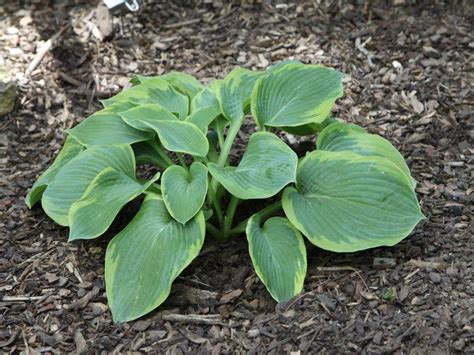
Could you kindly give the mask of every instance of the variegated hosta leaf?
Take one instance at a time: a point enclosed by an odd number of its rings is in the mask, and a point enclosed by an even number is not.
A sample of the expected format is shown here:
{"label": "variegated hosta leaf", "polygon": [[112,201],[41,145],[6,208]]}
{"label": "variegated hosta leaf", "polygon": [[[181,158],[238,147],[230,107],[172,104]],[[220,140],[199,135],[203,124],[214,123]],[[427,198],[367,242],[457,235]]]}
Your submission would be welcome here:
{"label": "variegated hosta leaf", "polygon": [[169,83],[175,88],[182,93],[186,95],[192,100],[200,91],[204,89],[204,85],[199,82],[196,78],[189,74],[180,72],[173,71],[168,73],[161,76],[161,78],[165,80]]}
{"label": "variegated hosta leaf", "polygon": [[170,112],[177,114],[180,119],[184,119],[188,113],[189,100],[188,97],[180,93],[175,89],[165,80],[159,77],[155,77],[145,81],[138,85],[123,91],[111,98],[101,101],[104,106],[108,107],[115,104],[126,101],[131,101],[138,104],[158,104]]}
{"label": "variegated hosta leaf", "polygon": [[69,241],[80,239],[93,239],[103,234],[109,227],[123,206],[145,191],[151,184],[159,178],[159,172],[154,176],[152,180],[148,181],[143,185],[122,172],[117,171],[110,167],[107,167],[98,174],[85,191],[81,199],[73,203],[69,212],[69,218],[70,228]]}
{"label": "variegated hosta leaf", "polygon": [[66,140],[62,148],[55,159],[52,165],[38,178],[28,193],[26,197],[26,203],[29,208],[31,208],[40,200],[43,193],[46,188],[54,179],[56,175],[64,165],[74,158],[84,150],[84,147],[71,137],[69,135]]}
{"label": "variegated hosta leaf", "polygon": [[161,186],[164,202],[170,214],[179,222],[184,224],[197,214],[203,205],[206,197],[208,185],[207,173],[207,169],[202,163],[194,162],[188,170],[180,166],[175,165],[168,167],[164,172],[161,181]]}
{"label": "variegated hosta leaf", "polygon": [[209,125],[213,122],[215,118],[221,114],[219,103],[216,96],[214,92],[216,84],[212,83],[211,87],[207,87],[202,90],[192,99],[191,104],[191,114],[187,117],[186,121],[191,122],[197,125],[203,132],[207,132]]}
{"label": "variegated hosta leaf", "polygon": [[306,65],[297,60],[284,60],[274,64],[266,69],[265,73],[270,73],[280,69],[285,66],[290,64],[304,66]]}
{"label": "variegated hosta leaf", "polygon": [[69,226],[69,211],[72,204],[80,199],[90,184],[101,171],[108,167],[110,167],[127,175],[131,178],[135,179],[135,161],[133,152],[130,146],[125,146],[94,146],[85,150],[67,163],[61,168],[54,179],[48,186],[43,194],[42,201],[42,206],[48,216],[57,223],[63,226]]}
{"label": "variegated hosta leaf", "polygon": [[114,321],[119,322],[130,321],[148,313],[165,301],[170,292],[172,282],[191,262],[198,254],[203,244],[205,235],[205,221],[202,211],[184,225],[174,220],[168,212],[164,203],[159,195],[149,194],[145,199],[138,213],[128,226],[112,239],[107,248],[105,266],[105,272],[106,290]]}
{"label": "variegated hosta leaf", "polygon": [[259,78],[253,89],[251,109],[253,115],[259,126],[284,127],[293,127],[313,123],[321,123],[329,114],[336,99],[342,96],[343,92],[342,83],[342,74],[332,69],[316,65],[304,65],[291,63],[282,66]]}
{"label": "variegated hosta leaf", "polygon": [[157,152],[154,147],[154,145],[158,146],[159,144],[155,138],[150,140],[136,143],[131,146],[134,152],[137,165],[144,164],[151,164],[160,167],[167,167],[166,163],[161,160]]}
{"label": "variegated hosta leaf", "polygon": [[208,127],[221,112],[220,111],[219,107],[213,106],[201,108],[194,112],[186,118],[186,122],[194,123],[201,131],[205,133],[208,131]]}
{"label": "variegated hosta leaf", "polygon": [[191,75],[186,73],[172,71],[168,73],[160,76],[148,76],[137,75],[132,78],[131,83],[134,85],[138,85],[144,82],[152,79],[159,78],[166,81],[174,87],[178,91],[192,99],[197,93],[201,91],[204,87],[198,80]]}
{"label": "variegated hosta leaf", "polygon": [[303,287],[307,267],[306,256],[306,251],[303,239],[300,233],[286,218],[278,217],[273,217],[267,220],[262,227],[259,215],[255,214],[250,219],[247,225],[246,232],[249,245],[249,250],[255,271],[274,299],[278,302],[283,302],[288,300],[300,293]]}
{"label": "variegated hosta leaf", "polygon": [[120,113],[121,116],[127,124],[137,129],[152,132],[156,132],[160,141],[167,150],[190,154],[196,156],[203,157],[207,154],[209,147],[207,139],[204,133],[193,123],[178,120],[175,116],[159,105],[155,104],[145,104]]}
{"label": "variegated hosta leaf", "polygon": [[296,154],[283,142],[274,134],[267,132],[256,132],[250,138],[247,148],[241,161],[237,167],[220,167],[212,162],[208,165],[210,174],[232,194],[241,199],[254,199],[267,198],[276,194],[285,186],[289,183],[295,181],[296,169],[298,159]]}
{"label": "variegated hosta leaf", "polygon": [[282,202],[286,216],[313,244],[321,248],[337,252],[351,252],[381,246],[390,246],[396,244],[408,235],[423,217],[409,178],[394,164],[384,158],[375,156],[366,157],[349,152],[331,152],[318,150],[307,155],[299,164],[297,175],[297,189],[289,187],[284,191]]}
{"label": "variegated hosta leaf", "polygon": [[352,124],[346,124],[337,122],[332,124],[324,129],[318,137],[317,142],[317,147],[319,150],[334,151],[351,151],[357,154],[365,156],[380,156],[389,160],[397,166],[412,182],[412,186],[415,187],[416,183],[412,178],[408,167],[403,157],[397,149],[387,140],[375,134],[369,134],[359,126]]}
{"label": "variegated hosta leaf", "polygon": [[216,96],[215,92],[216,92],[219,81],[214,81],[209,88],[208,86],[202,90],[192,99],[190,107],[191,109],[191,114],[199,110],[199,109],[211,107],[215,107],[219,110],[219,102]]}
{"label": "variegated hosta leaf", "polygon": [[67,132],[83,145],[87,146],[98,145],[107,145],[130,144],[147,140],[153,137],[153,133],[137,129],[125,123],[118,113],[113,112],[107,108],[92,115],[78,125]]}
{"label": "variegated hosta leaf", "polygon": [[231,122],[235,121],[240,122],[244,117],[250,105],[250,99],[253,87],[261,73],[252,71],[242,68],[237,68],[233,70],[221,81],[216,89],[217,97],[220,104],[221,110],[226,118]]}

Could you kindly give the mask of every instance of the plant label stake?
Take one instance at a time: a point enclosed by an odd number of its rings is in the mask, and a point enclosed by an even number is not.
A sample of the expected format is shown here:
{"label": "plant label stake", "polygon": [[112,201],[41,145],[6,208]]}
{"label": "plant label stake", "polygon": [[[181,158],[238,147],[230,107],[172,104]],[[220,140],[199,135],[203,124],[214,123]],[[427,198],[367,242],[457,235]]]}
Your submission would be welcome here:
{"label": "plant label stake", "polygon": [[134,12],[138,11],[139,7],[138,1],[136,0],[104,0],[104,2],[108,8],[112,11],[115,11],[120,9],[124,7],[124,6],[128,8],[130,11]]}

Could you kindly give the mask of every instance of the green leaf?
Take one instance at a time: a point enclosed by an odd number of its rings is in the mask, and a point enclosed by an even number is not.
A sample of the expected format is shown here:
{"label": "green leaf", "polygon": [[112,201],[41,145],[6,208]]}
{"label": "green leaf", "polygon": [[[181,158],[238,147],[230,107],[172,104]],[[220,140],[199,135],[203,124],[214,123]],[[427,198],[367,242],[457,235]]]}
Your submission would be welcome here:
{"label": "green leaf", "polygon": [[202,163],[194,162],[190,167],[189,171],[183,167],[175,165],[167,168],[164,172],[161,182],[161,186],[164,202],[170,214],[179,222],[184,224],[197,214],[203,205],[206,197],[208,185],[207,173],[207,169]]}
{"label": "green leaf", "polygon": [[62,148],[55,159],[52,165],[37,179],[28,193],[25,200],[28,207],[31,208],[40,200],[46,187],[52,182],[57,174],[64,165],[83,151],[84,147],[71,137],[68,136]]}
{"label": "green leaf", "polygon": [[154,139],[142,142],[135,143],[131,146],[134,152],[137,165],[144,164],[151,164],[159,167],[166,168],[167,164],[160,159],[157,150],[153,147],[159,145],[158,141]]}
{"label": "green leaf", "polygon": [[256,132],[250,138],[247,148],[241,161],[237,167],[226,167],[224,168],[212,163],[208,165],[209,171],[215,179],[227,189],[232,194],[241,199],[257,199],[270,197],[278,193],[287,184],[295,181],[296,169],[298,159],[296,154],[283,142],[274,134],[267,132]]}
{"label": "green leaf", "polygon": [[204,242],[205,230],[205,224],[203,213],[199,212],[194,218],[184,225],[174,220],[168,212],[164,203],[160,196],[153,194],[149,194],[144,201],[138,213],[126,228],[113,238],[109,244],[106,252],[105,271],[106,290],[114,321],[121,322],[133,320],[148,313],[165,301],[170,292],[172,282],[191,262],[198,254]]}
{"label": "green leaf", "polygon": [[302,291],[307,268],[306,251],[303,239],[299,232],[286,218],[278,217],[273,217],[267,220],[262,228],[259,214],[255,214],[250,219],[247,225],[246,232],[249,245],[249,250],[255,271],[274,299],[278,302],[283,302],[290,299]]}
{"label": "green leaf", "polygon": [[158,104],[170,112],[177,114],[180,119],[185,119],[188,113],[189,100],[188,97],[182,94],[175,89],[165,80],[160,77],[156,77],[145,81],[138,85],[121,92],[113,97],[106,100],[101,100],[102,104],[106,107],[122,102],[129,101],[139,104]]}
{"label": "green leaf", "polygon": [[122,207],[142,193],[155,181],[160,177],[158,172],[152,179],[144,184],[139,183],[122,172],[119,172],[108,166],[98,174],[85,191],[81,199],[73,203],[69,212],[69,218],[70,228],[69,241],[80,239],[93,239],[103,234],[110,226]]}
{"label": "green leaf", "polygon": [[90,184],[101,171],[108,167],[124,173],[134,180],[135,176],[135,161],[132,149],[128,146],[94,146],[84,151],[71,160],[61,168],[44,192],[42,199],[42,205],[47,215],[57,223],[63,226],[69,226],[69,211],[73,203],[80,199]]}
{"label": "green leaf", "polygon": [[329,116],[321,123],[309,123],[304,125],[292,127],[281,127],[281,129],[291,134],[301,136],[313,135],[314,134],[321,131],[331,124],[337,122],[333,117]]}
{"label": "green leaf", "polygon": [[381,246],[392,246],[410,234],[416,225],[423,217],[410,181],[397,166],[386,159],[375,156],[366,157],[349,152],[316,151],[307,155],[299,164],[297,175],[297,189],[289,187],[284,191],[282,200],[283,208],[287,217],[314,245],[327,250],[338,252],[351,252]]}
{"label": "green leaf", "polygon": [[173,71],[166,74],[159,76],[150,76],[150,77],[139,75],[135,75],[131,80],[132,85],[138,85],[152,79],[159,78],[166,81],[170,84],[177,90],[191,99],[199,93],[204,87],[196,78],[189,74],[180,72]]}
{"label": "green leaf", "polygon": [[161,142],[166,149],[171,151],[185,153],[201,157],[206,156],[209,146],[206,136],[195,124],[179,120],[168,111],[159,105],[153,104],[147,104],[119,113],[127,124],[137,129],[152,132],[156,132]]}
{"label": "green leaf", "polygon": [[214,106],[205,107],[201,108],[194,112],[186,118],[186,122],[194,123],[201,131],[205,133],[208,131],[208,127],[220,113],[220,109]]}
{"label": "green leaf", "polygon": [[215,92],[217,88],[219,81],[214,81],[210,87],[206,87],[201,91],[192,99],[191,104],[191,114],[203,108],[214,107],[219,110],[219,102],[216,96]]}
{"label": "green leaf", "polygon": [[169,83],[180,92],[186,95],[192,100],[200,91],[204,89],[204,85],[199,82],[196,78],[189,74],[180,72],[173,71],[161,76],[161,78],[165,80]]}
{"label": "green leaf", "polygon": [[229,73],[222,81],[218,82],[216,90],[222,113],[230,121],[236,121],[240,122],[244,117],[250,105],[250,99],[253,86],[261,74],[262,73],[255,72],[242,68],[236,68]]}
{"label": "green leaf", "polygon": [[296,65],[305,66],[304,64],[297,60],[283,60],[267,68],[265,72],[268,73],[270,73],[280,69],[285,66],[291,64]]}
{"label": "green leaf", "polygon": [[387,140],[378,135],[366,133],[364,129],[354,124],[333,123],[322,131],[317,140],[317,146],[319,150],[334,151],[350,151],[363,156],[378,156],[386,158],[396,165],[412,182],[412,186],[415,187],[416,183],[412,178],[408,167],[403,157],[395,147]]}
{"label": "green leaf", "polygon": [[119,114],[107,109],[98,112],[92,115],[68,132],[72,136],[83,145],[87,146],[98,145],[106,145],[129,144],[147,140],[152,138],[153,134],[145,131],[136,129],[126,124]]}
{"label": "green leaf", "polygon": [[293,127],[313,123],[321,123],[328,116],[335,101],[343,95],[342,80],[342,74],[332,69],[315,65],[304,65],[291,63],[282,66],[261,77],[254,86],[252,94],[252,113],[259,126],[282,127]]}

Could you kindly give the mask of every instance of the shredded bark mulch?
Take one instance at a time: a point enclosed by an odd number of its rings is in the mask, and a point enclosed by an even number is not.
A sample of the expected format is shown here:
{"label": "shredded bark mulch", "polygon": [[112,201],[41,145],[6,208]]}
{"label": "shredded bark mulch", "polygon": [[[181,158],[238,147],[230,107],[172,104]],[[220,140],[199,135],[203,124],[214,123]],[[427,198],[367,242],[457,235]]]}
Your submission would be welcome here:
{"label": "shredded bark mulch", "polygon": [[[307,2],[141,1],[141,12],[115,14],[112,19],[96,8],[96,1],[0,1],[0,67],[8,67],[19,89],[15,112],[0,118],[0,217],[0,353],[20,353],[199,352],[217,354],[221,352],[278,353],[390,353],[417,354],[474,353],[473,248],[472,228],[473,128],[474,11],[469,1],[317,1]],[[244,236],[222,246],[208,238],[201,254],[177,281],[168,300],[153,313],[135,322],[113,325],[104,292],[103,265],[106,242],[132,217],[137,205],[128,206],[107,236],[92,242],[67,244],[67,229],[55,225],[38,206],[28,211],[23,198],[37,176],[48,167],[65,139],[65,131],[101,107],[98,100],[111,95],[126,87],[132,74],[156,75],[172,70],[186,71],[207,83],[214,77],[221,78],[236,65],[259,70],[286,58],[329,65],[345,73],[345,96],[336,104],[335,115],[388,138],[403,152],[418,183],[417,191],[426,218],[406,240],[393,247],[348,254],[336,254],[308,247],[309,269],[302,295],[285,304],[276,305],[252,270]],[[43,43],[57,34],[55,43],[35,67],[31,64]],[[294,147],[313,147],[313,141],[285,136]],[[243,133],[234,155],[243,146],[246,137]]]}

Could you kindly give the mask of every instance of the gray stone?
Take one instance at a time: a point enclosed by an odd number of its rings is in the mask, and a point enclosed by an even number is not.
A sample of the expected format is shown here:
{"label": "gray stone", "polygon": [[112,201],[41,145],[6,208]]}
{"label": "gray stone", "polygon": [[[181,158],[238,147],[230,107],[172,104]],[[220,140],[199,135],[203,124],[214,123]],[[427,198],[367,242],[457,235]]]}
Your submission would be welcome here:
{"label": "gray stone", "polygon": [[10,74],[4,69],[0,68],[0,117],[12,111],[13,110],[16,98],[16,85],[12,82]]}

